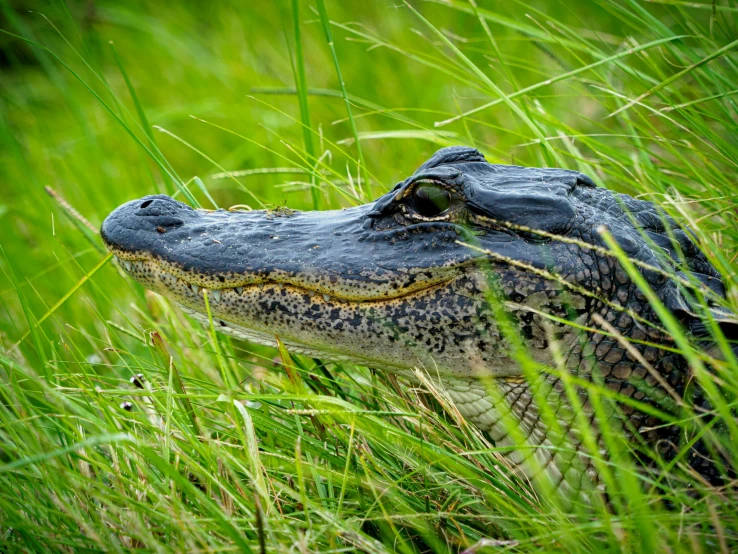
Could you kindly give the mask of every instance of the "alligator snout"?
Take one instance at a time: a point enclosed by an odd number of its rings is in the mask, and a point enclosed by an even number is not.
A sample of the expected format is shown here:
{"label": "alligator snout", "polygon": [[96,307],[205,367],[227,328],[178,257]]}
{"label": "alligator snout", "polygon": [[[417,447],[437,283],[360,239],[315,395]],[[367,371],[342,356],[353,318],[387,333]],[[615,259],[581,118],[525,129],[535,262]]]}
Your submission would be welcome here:
{"label": "alligator snout", "polygon": [[192,208],[170,197],[163,195],[151,195],[127,203],[120,206],[109,215],[102,224],[101,231],[102,237],[107,244],[124,251],[137,252],[148,249],[159,236],[181,226],[196,213]]}

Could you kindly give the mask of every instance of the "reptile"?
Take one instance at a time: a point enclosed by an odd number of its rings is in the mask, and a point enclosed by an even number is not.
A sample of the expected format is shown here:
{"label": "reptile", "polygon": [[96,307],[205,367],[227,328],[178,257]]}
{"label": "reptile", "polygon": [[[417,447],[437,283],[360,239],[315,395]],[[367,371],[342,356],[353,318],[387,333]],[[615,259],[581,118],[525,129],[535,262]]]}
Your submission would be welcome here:
{"label": "reptile", "polygon": [[[256,210],[252,211],[198,210],[164,195],[147,196],[119,206],[103,221],[101,237],[127,274],[147,288],[171,298],[195,319],[208,324],[206,297],[214,326],[238,339],[274,346],[279,338],[290,351],[334,362],[348,362],[387,371],[416,382],[420,371],[439,382],[462,416],[482,430],[527,476],[542,475],[554,486],[577,492],[598,484],[598,475],[576,423],[587,422],[597,433],[605,420],[618,424],[620,431],[671,458],[692,437],[677,425],[667,425],[643,405],[674,413],[687,404],[708,415],[713,408],[633,274],[633,267],[687,332],[711,345],[709,320],[728,335],[736,329],[736,316],[725,307],[725,288],[719,274],[700,249],[694,234],[648,202],[601,188],[579,171],[491,164],[473,147],[448,147],[437,152],[416,171],[374,202],[335,211]],[[682,461],[713,484],[725,474],[711,449],[693,447]],[[588,383],[597,383],[615,399],[596,412]],[[630,273],[606,245],[603,228],[633,263]]]}

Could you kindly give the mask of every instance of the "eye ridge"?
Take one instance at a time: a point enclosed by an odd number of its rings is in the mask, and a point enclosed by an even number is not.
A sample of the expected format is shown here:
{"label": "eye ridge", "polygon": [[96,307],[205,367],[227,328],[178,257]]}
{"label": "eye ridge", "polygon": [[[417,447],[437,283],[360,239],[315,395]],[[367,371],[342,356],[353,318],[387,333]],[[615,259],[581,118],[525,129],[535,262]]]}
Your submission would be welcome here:
{"label": "eye ridge", "polygon": [[423,183],[416,187],[412,194],[412,207],[418,214],[424,217],[438,217],[448,211],[452,203],[452,195],[448,190],[435,184],[427,183]]}

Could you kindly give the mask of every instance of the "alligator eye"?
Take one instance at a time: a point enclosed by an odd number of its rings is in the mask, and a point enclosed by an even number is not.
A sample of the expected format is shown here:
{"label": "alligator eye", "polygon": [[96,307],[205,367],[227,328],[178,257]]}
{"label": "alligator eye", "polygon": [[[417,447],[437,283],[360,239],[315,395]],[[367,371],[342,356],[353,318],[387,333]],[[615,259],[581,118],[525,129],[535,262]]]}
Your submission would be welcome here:
{"label": "alligator eye", "polygon": [[544,236],[539,234],[534,231],[526,231],[520,230],[516,233],[527,242],[537,244],[542,244],[550,242],[550,237]]}
{"label": "alligator eye", "polygon": [[451,196],[448,190],[432,185],[420,185],[413,191],[413,207],[421,216],[428,217],[435,217],[440,215],[446,211],[451,205]]}

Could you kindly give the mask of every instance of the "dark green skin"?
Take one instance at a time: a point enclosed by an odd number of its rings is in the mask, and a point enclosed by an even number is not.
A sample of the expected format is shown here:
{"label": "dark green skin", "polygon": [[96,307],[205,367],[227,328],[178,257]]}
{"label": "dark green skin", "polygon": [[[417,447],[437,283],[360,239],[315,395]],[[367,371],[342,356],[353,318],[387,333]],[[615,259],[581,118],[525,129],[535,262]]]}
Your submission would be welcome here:
{"label": "dark green skin", "polygon": [[[294,351],[337,361],[346,360],[386,370],[417,380],[419,366],[440,379],[461,412],[501,445],[518,443],[521,437],[531,445],[572,446],[572,455],[541,448],[534,460],[518,452],[509,456],[531,474],[545,468],[554,483],[578,490],[598,481],[588,457],[575,455],[583,447],[572,422],[579,410],[594,420],[586,391],[581,389],[573,406],[561,378],[561,369],[588,381],[594,377],[619,395],[664,406],[683,395],[690,377],[684,359],[656,347],[672,343],[645,297],[614,257],[608,254],[600,230],[604,226],[637,266],[660,299],[693,334],[706,333],[688,288],[679,283],[690,278],[718,302],[726,295],[719,276],[687,232],[649,203],[596,187],[588,177],[575,171],[488,164],[477,149],[455,147],[442,149],[416,171],[375,202],[345,210],[324,212],[264,211],[197,211],[166,196],[150,196],[124,204],[108,216],[101,229],[104,241],[130,275],[152,290],[168,295],[198,319],[207,320],[203,288],[220,330],[263,344],[274,344],[277,335]],[[686,439],[673,428],[628,406],[620,406],[627,433],[638,433],[667,454]],[[417,187],[432,186],[447,190],[452,202],[445,212],[431,217],[418,212]],[[715,464],[698,448],[686,461],[713,482],[720,480]],[[520,337],[541,379],[525,376],[511,348]],[[494,317],[501,308],[516,327],[512,338]],[[712,315],[727,328],[735,317],[716,306]],[[565,431],[557,436],[549,424],[552,416]],[[625,343],[628,338],[653,343],[649,346]],[[692,400],[707,406],[699,389]]]}

